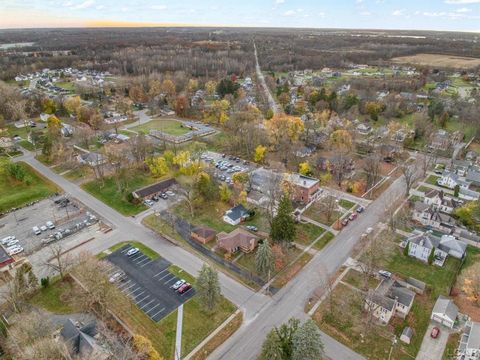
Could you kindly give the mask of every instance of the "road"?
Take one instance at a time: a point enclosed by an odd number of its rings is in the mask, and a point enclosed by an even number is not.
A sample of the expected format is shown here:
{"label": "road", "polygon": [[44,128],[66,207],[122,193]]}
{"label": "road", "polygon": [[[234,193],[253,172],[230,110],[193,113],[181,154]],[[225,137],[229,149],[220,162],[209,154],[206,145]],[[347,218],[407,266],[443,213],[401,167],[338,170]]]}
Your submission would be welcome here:
{"label": "road", "polygon": [[269,105],[273,112],[275,114],[280,112],[280,109],[278,105],[275,101],[271,93],[271,92],[266,83],[265,78],[261,70],[258,59],[257,52],[256,44],[254,42],[254,52],[256,64],[256,72],[258,80],[260,81],[261,85],[264,89],[265,94],[267,98]]}
{"label": "road", "polygon": [[[394,203],[393,199],[403,196],[405,191],[405,186],[403,178],[399,178],[376,200],[372,202],[362,215],[344,229],[302,269],[300,273],[274,296],[272,301],[255,314],[253,319],[247,319],[238,331],[234,334],[211,355],[208,359],[256,359],[266,334],[273,326],[277,326],[292,317],[303,319],[307,318],[304,309],[313,289],[321,285],[319,281],[319,272],[335,273],[351,254],[361,235],[368,227],[372,227],[379,223],[385,216],[386,209]],[[325,334],[321,334],[324,343],[327,356],[333,359],[362,359],[361,356]]]}
{"label": "road", "polygon": [[[371,203],[357,220],[347,227],[306,265],[295,278],[271,298],[259,293],[255,293],[250,289],[240,284],[223,273],[219,274],[223,294],[243,311],[245,320],[240,329],[212,354],[210,359],[255,359],[260,349],[266,333],[274,326],[279,325],[292,317],[303,319],[307,318],[304,309],[312,290],[319,286],[319,270],[333,274],[348,258],[364,230],[377,224],[384,218],[385,209],[404,193],[404,182],[401,177],[395,181],[379,198]],[[65,192],[79,200],[101,216],[115,228],[103,241],[93,240],[80,249],[97,253],[119,242],[129,240],[137,240],[161,254],[166,259],[193,274],[197,274],[203,264],[202,260],[182,248],[172,244],[153,232],[139,224],[132,218],[124,216],[56,173],[35,159],[32,153],[25,150],[25,154],[14,161],[24,161],[29,164],[44,176],[61,187]],[[363,359],[360,355],[323,333],[323,339],[327,356],[334,359]]]}
{"label": "road", "polygon": [[[123,241],[134,240],[140,241],[160,254],[172,263],[182,268],[191,274],[196,275],[204,263],[201,259],[182,248],[173,244],[137,222],[134,218],[124,216],[97,199],[78,186],[65,179],[34,158],[33,153],[24,150],[25,155],[14,159],[17,161],[23,161],[29,164],[44,176],[62,188],[69,195],[79,200],[85,205],[104,218],[106,222],[112,225],[114,229],[103,241],[95,240],[88,243],[81,247],[82,251],[88,250],[95,254]],[[269,301],[269,297],[255,292],[222,273],[219,275],[223,295],[245,312],[262,306]],[[39,257],[43,254],[35,254],[33,263],[41,263]]]}

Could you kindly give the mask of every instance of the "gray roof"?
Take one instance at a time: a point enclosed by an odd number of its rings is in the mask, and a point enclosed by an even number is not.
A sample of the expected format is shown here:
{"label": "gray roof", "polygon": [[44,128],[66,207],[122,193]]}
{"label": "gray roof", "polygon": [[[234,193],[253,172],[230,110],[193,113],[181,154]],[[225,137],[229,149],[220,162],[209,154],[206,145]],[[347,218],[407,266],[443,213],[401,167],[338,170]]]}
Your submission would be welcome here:
{"label": "gray roof", "polygon": [[96,344],[94,337],[97,333],[96,328],[96,322],[94,321],[80,328],[69,318],[65,323],[60,333],[64,340],[71,345],[72,349],[75,353],[86,353],[83,351],[90,351],[95,348]]}
{"label": "gray roof", "polygon": [[368,296],[368,300],[379,306],[388,310],[389,311],[393,311],[395,304],[395,300],[387,297],[373,290],[369,290]]}
{"label": "gray roof", "polygon": [[468,339],[467,346],[470,349],[480,349],[480,323],[476,322],[471,322],[472,326],[471,325],[469,335]]}
{"label": "gray roof", "polygon": [[239,219],[248,214],[248,210],[242,205],[240,204],[232,208],[225,213],[225,216],[227,216],[234,221],[238,220]]}
{"label": "gray roof", "polygon": [[402,287],[397,284],[396,284],[392,287],[390,296],[397,300],[399,303],[408,307],[412,304],[413,300],[414,300],[415,294],[414,292],[406,288]]}
{"label": "gray roof", "polygon": [[467,172],[466,176],[466,180],[470,182],[480,183],[480,172],[479,172],[475,170],[471,170]]}
{"label": "gray roof", "polygon": [[424,203],[419,201],[416,201],[414,204],[414,210],[418,212],[423,212],[430,208],[430,205]]}
{"label": "gray roof", "polygon": [[412,286],[416,287],[416,288],[421,290],[425,290],[426,286],[427,285],[423,282],[414,278],[410,277],[408,278],[407,278],[406,282]]}
{"label": "gray roof", "polygon": [[402,336],[404,336],[408,338],[411,338],[413,336],[413,332],[412,328],[407,326],[407,327],[404,328],[402,332]]}
{"label": "gray roof", "polygon": [[455,321],[456,318],[458,314],[458,308],[451,299],[448,298],[441,295],[440,295],[437,300],[435,304],[432,312],[434,313],[438,313],[446,315],[447,317],[453,321]]}
{"label": "gray roof", "polygon": [[466,250],[467,246],[467,244],[459,240],[458,240],[452,236],[446,235],[445,235],[441,237],[440,242],[439,248],[449,253],[450,252],[452,251],[457,252],[461,254],[464,254]]}
{"label": "gray roof", "polygon": [[440,238],[437,237],[432,235],[432,234],[427,232],[427,233],[414,234],[407,239],[410,242],[430,249],[437,248],[440,242]]}

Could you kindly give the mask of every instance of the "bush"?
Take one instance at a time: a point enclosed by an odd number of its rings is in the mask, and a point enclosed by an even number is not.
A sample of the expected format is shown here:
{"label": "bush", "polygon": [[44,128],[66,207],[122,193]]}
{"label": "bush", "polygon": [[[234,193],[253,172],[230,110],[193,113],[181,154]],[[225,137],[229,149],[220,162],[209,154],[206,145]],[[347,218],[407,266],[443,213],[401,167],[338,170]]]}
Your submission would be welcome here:
{"label": "bush", "polygon": [[44,278],[41,278],[41,281],[40,281],[42,288],[47,288],[49,286],[50,280],[48,276]]}

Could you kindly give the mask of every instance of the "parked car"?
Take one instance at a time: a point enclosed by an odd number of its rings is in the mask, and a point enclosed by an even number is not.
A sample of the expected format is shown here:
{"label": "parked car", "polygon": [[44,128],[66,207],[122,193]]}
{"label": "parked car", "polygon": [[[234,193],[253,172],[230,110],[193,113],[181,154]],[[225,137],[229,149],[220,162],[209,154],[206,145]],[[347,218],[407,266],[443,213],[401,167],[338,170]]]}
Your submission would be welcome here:
{"label": "parked car", "polygon": [[24,251],[23,247],[19,246],[17,246],[15,247],[9,248],[7,251],[10,256],[13,255],[15,255]]}
{"label": "parked car", "polygon": [[150,200],[151,199],[146,199],[144,202],[144,204],[148,206],[152,206],[154,205],[154,201]]}
{"label": "parked car", "polygon": [[39,227],[35,226],[32,228],[33,233],[36,235],[40,235],[41,233],[41,231]]}
{"label": "parked car", "polygon": [[433,328],[430,335],[433,339],[436,339],[440,333],[440,329],[437,327],[433,327]]}
{"label": "parked car", "polygon": [[170,196],[168,197],[172,197],[176,194],[175,193],[169,190],[170,191],[166,191],[166,195]]}
{"label": "parked car", "polygon": [[180,279],[182,280],[179,280],[172,285],[172,287],[174,290],[178,290],[183,284],[185,284],[186,281],[184,279]]}
{"label": "parked car", "polygon": [[188,283],[186,283],[182,285],[177,291],[178,293],[182,294],[184,293],[191,288],[191,285]]}
{"label": "parked car", "polygon": [[129,250],[128,250],[126,254],[127,256],[131,256],[139,252],[139,249],[137,248],[133,248]]}
{"label": "parked car", "polygon": [[357,213],[353,213],[347,218],[351,221],[352,221],[356,219],[357,217]]}
{"label": "parked car", "polygon": [[392,275],[392,273],[388,271],[384,270],[380,270],[378,271],[379,275],[383,276],[387,278],[390,278]]}
{"label": "parked car", "polygon": [[370,227],[366,229],[366,234],[371,234],[373,232],[373,228]]}
{"label": "parked car", "polygon": [[4,245],[9,242],[16,239],[16,237],[14,236],[8,236],[4,238],[0,241],[2,245]]}
{"label": "parked car", "polygon": [[258,228],[255,226],[251,225],[247,225],[246,228],[251,231],[256,232],[258,231]]}
{"label": "parked car", "polygon": [[17,244],[19,244],[19,240],[15,239],[13,240],[12,240],[8,242],[4,245],[6,245],[6,247],[11,247]]}
{"label": "parked car", "polygon": [[341,222],[341,223],[343,226],[347,226],[348,224],[348,218],[344,218]]}
{"label": "parked car", "polygon": [[119,271],[115,273],[109,278],[109,282],[112,283],[116,282],[122,278],[124,274],[122,271]]}
{"label": "parked car", "polygon": [[356,212],[360,214],[361,213],[365,210],[364,209],[362,206],[359,206],[356,210]]}
{"label": "parked car", "polygon": [[42,232],[48,231],[46,230],[48,229],[47,226],[43,225],[42,225],[41,224],[40,229]]}
{"label": "parked car", "polygon": [[55,226],[53,222],[51,221],[47,221],[46,224],[47,228],[51,230],[56,228],[55,227]]}
{"label": "parked car", "polygon": [[168,199],[168,195],[164,193],[161,193],[160,196],[162,199]]}
{"label": "parked car", "polygon": [[152,197],[152,200],[156,202],[160,201],[159,200],[159,197],[156,195]]}

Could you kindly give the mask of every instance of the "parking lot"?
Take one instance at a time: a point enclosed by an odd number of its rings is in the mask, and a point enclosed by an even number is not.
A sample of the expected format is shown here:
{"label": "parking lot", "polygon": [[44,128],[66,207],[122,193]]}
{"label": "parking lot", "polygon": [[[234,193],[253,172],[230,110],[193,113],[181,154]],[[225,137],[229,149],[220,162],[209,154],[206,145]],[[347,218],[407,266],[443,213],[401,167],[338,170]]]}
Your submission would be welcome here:
{"label": "parking lot", "polygon": [[115,273],[124,272],[121,277],[115,281],[121,291],[126,295],[148,316],[156,323],[183,304],[194,295],[195,291],[193,287],[181,294],[175,291],[172,287],[179,279],[168,270],[170,264],[167,260],[160,258],[153,260],[140,251],[134,255],[128,257],[127,253],[133,246],[127,245],[105,257],[112,265],[107,276],[112,277]]}
{"label": "parking lot", "polygon": [[[9,213],[0,219],[0,239],[10,236],[15,236],[26,255],[30,254],[45,246],[46,240],[56,233],[66,231],[70,234],[80,231],[87,227],[86,224],[92,224],[97,221],[88,222],[89,216],[88,210],[71,198],[68,202],[58,203],[54,202],[59,198],[48,198],[34,204]],[[40,234],[34,234],[33,229],[35,226],[39,228],[43,227]],[[47,221],[51,221],[55,226],[52,230],[46,227]],[[67,237],[64,232],[62,238]]]}
{"label": "parking lot", "polygon": [[[202,156],[203,160],[211,163],[211,165],[216,168],[214,174],[219,180],[232,184],[231,180],[232,176],[235,172],[244,172],[248,173],[252,171],[256,168],[256,164],[252,162],[229,155],[225,155],[210,151],[206,151]],[[225,162],[220,166],[216,167],[216,163],[221,162]]]}

